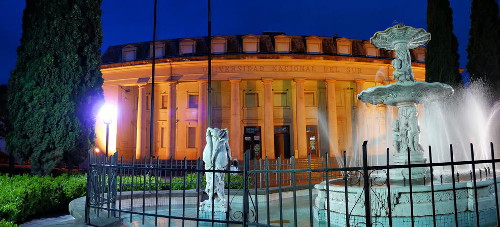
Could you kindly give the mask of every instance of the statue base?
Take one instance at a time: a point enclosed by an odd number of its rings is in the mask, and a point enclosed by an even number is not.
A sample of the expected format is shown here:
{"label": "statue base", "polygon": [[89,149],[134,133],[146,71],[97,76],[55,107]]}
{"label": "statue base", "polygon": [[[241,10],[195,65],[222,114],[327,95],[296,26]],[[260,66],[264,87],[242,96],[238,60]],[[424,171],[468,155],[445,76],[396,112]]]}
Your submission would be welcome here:
{"label": "statue base", "polygon": [[[420,167],[411,168],[411,175],[412,183],[424,183],[425,179],[429,180],[428,172],[428,168]],[[390,173],[391,173],[391,181],[402,182],[403,184],[406,180],[407,185],[409,182],[409,168],[402,168],[400,169],[392,169]],[[426,163],[426,159],[423,156],[423,152],[411,152],[410,155],[411,164],[422,164]],[[394,165],[408,165],[408,154],[394,154]]]}
{"label": "statue base", "polygon": [[[229,207],[225,204],[216,200],[212,201],[206,200],[202,202],[201,201],[199,208],[199,217],[203,219],[226,221],[227,219],[227,214],[229,210]],[[211,226],[213,222],[200,222],[201,227],[202,226]],[[226,226],[226,224],[224,223],[214,223],[214,226]]]}

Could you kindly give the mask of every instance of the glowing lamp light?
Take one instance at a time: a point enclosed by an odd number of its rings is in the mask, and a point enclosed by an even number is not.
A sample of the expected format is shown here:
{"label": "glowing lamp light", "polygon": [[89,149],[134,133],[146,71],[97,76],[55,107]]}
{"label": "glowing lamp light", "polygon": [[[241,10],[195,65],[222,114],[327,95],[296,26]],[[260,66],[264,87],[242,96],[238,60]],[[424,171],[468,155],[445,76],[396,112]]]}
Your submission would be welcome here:
{"label": "glowing lamp light", "polygon": [[104,123],[108,125],[112,123],[112,119],[115,117],[117,112],[115,107],[112,105],[105,103],[101,108],[98,115],[102,119]]}
{"label": "glowing lamp light", "polygon": [[112,122],[113,118],[116,118],[117,112],[116,107],[107,103],[101,107],[101,108],[98,115],[103,121],[106,126],[105,148],[105,153],[107,158],[108,156],[109,136],[110,127],[109,127]]}
{"label": "glowing lamp light", "polygon": [[95,153],[99,153],[100,152],[99,148],[95,148],[94,152],[95,150]]}

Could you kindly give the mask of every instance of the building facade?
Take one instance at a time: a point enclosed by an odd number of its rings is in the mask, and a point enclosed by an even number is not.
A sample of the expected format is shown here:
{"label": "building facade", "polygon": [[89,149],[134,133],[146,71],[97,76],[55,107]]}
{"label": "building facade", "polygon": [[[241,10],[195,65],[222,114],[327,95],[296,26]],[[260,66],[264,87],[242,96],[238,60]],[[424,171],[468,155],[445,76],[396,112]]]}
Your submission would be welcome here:
{"label": "building facade", "polygon": [[[353,149],[354,138],[363,134],[368,140],[372,134],[362,131],[366,121],[375,122],[378,131],[376,137],[391,131],[387,126],[387,115],[394,114],[383,106],[371,106],[357,102],[356,95],[362,90],[372,86],[393,82],[391,62],[393,52],[375,49],[368,41],[334,37],[301,36],[287,35],[280,33],[264,33],[260,35],[216,36],[212,38],[212,127],[227,128],[230,133],[230,145],[234,158],[242,159],[244,151],[250,151],[252,157],[260,158],[295,157],[306,158],[309,153],[314,157],[328,155],[332,157],[339,156],[341,151]],[[103,56],[102,72],[104,79],[105,102],[117,107],[117,113],[110,125],[110,136],[109,145],[111,153],[117,150],[126,158],[149,156],[150,116],[154,110],[153,154],[163,159],[195,159],[201,156],[205,143],[205,132],[207,125],[207,104],[208,94],[207,65],[208,37],[178,39],[156,41],[156,56],[152,56],[152,42],[136,43],[109,47]],[[424,80],[425,72],[424,61],[425,49],[421,47],[411,51],[413,61],[412,65],[416,80]],[[97,145],[102,151],[105,141],[105,125],[98,119],[96,127]],[[151,60],[156,57],[155,92],[151,95]],[[154,106],[149,102],[154,95]],[[363,120],[356,118],[360,118],[363,109]]]}

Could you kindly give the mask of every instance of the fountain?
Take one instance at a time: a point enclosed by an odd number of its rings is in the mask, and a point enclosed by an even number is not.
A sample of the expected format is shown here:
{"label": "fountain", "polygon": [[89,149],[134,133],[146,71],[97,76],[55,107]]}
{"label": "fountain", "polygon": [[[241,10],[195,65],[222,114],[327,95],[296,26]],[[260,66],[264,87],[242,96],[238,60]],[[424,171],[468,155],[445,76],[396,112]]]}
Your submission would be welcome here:
{"label": "fountain", "polygon": [[[417,226],[423,226],[432,225],[434,219],[439,226],[454,225],[456,220],[460,226],[469,226],[476,222],[476,214],[480,215],[479,222],[484,226],[496,225],[496,216],[495,201],[492,190],[494,184],[492,179],[481,179],[477,181],[459,181],[453,184],[448,183],[438,185],[428,184],[436,179],[429,180],[428,168],[411,168],[411,180],[413,187],[408,185],[409,172],[407,168],[391,169],[390,174],[390,182],[375,171],[369,174],[371,184],[367,188],[359,184],[344,185],[348,182],[359,182],[360,174],[351,174],[345,179],[336,179],[315,185],[318,194],[315,200],[314,215],[319,222],[329,222],[334,226],[346,226],[348,221],[351,225],[357,225],[365,222],[365,194],[369,190],[372,222],[375,225],[388,226],[389,218],[394,226],[408,226],[412,223]],[[392,61],[392,65],[395,70],[393,76],[397,82],[391,84],[372,87],[361,92],[357,97],[360,101],[374,105],[385,105],[398,107],[398,119],[394,120],[392,124],[393,163],[397,165],[416,164],[423,164],[427,161],[424,154],[424,150],[420,144],[420,128],[418,124],[418,117],[417,104],[429,103],[452,95],[454,91],[451,86],[441,83],[428,83],[414,80],[411,64],[411,58],[409,50],[425,44],[430,40],[431,35],[424,30],[402,25],[397,25],[376,33],[370,40],[375,47],[395,51],[396,58]],[[426,115],[426,119],[436,116]],[[453,203],[456,198],[456,211]],[[449,152],[442,150],[438,152]],[[389,192],[388,183],[391,188]]]}
{"label": "fountain", "polygon": [[[365,90],[358,94],[358,99],[363,102],[375,105],[382,104],[398,107],[398,119],[394,120],[393,124],[393,128],[394,164],[401,165],[412,163],[413,164],[420,164],[426,161],[420,141],[417,111],[416,105],[426,101],[452,95],[454,90],[448,85],[436,82],[430,83],[415,81],[411,67],[411,59],[409,50],[425,44],[430,40],[430,34],[423,29],[417,29],[408,26],[398,25],[377,33],[369,40],[375,47],[395,51],[396,57],[392,62],[392,65],[395,70],[393,76],[397,82],[392,84],[376,86]],[[425,168],[412,169],[412,180],[418,180],[423,179],[425,175]],[[393,171],[392,179],[397,180],[409,179],[405,170]],[[408,160],[408,152],[410,152],[410,160]]]}

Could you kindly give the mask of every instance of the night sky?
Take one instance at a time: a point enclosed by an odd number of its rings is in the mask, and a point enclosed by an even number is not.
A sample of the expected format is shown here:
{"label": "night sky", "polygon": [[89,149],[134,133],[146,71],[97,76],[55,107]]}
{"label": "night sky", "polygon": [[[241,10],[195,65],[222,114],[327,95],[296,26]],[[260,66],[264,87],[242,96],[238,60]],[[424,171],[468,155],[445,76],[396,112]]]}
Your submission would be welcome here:
{"label": "night sky", "polygon": [[[233,35],[260,34],[264,31],[278,31],[293,35],[306,35],[329,36],[336,34],[341,37],[360,39],[368,39],[377,31],[383,30],[398,23],[402,23],[409,26],[426,28],[426,0],[412,1],[390,0],[382,1],[367,0],[349,1],[314,0],[305,1],[289,0],[268,0],[234,1],[212,0],[212,35]],[[152,24],[153,0],[104,0],[102,6],[102,18],[104,39],[102,49],[103,53],[108,46],[152,40]],[[198,0],[188,1],[158,0],[158,26],[157,39],[206,36],[207,32],[207,2]],[[0,0],[0,84],[6,84],[16,61],[16,51],[22,32],[22,15],[26,2],[22,0]],[[471,0],[451,0],[451,6],[453,10],[454,30],[459,42],[460,65],[465,68],[466,60],[466,48],[468,40],[470,7]]]}

